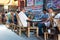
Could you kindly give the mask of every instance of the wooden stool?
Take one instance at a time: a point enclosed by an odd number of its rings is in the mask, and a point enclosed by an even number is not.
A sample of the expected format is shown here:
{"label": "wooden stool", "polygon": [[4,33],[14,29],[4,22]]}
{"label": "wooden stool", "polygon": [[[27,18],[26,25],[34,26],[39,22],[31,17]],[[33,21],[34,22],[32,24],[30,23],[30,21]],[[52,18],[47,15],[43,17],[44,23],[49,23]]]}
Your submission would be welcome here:
{"label": "wooden stool", "polygon": [[[25,30],[28,38],[29,36],[30,38],[30,33],[31,31],[36,32],[36,36],[39,37],[38,34],[38,27],[27,27],[29,28],[25,28],[27,29]],[[24,29],[23,30],[20,26],[19,30],[19,34],[21,37],[21,34]]]}
{"label": "wooden stool", "polygon": [[30,37],[30,31],[33,30],[37,30],[33,32],[36,32],[36,36],[39,37],[38,34],[38,27],[31,27],[29,28],[28,29],[28,33],[27,31],[28,35],[26,36]]}

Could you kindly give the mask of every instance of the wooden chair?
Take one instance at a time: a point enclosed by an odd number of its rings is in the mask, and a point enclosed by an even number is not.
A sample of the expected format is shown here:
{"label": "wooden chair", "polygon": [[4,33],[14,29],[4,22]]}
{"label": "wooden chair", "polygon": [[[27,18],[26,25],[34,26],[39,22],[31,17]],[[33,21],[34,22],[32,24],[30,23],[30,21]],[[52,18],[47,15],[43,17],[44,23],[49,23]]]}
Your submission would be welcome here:
{"label": "wooden chair", "polygon": [[[46,32],[44,32],[44,40],[47,40],[49,37],[49,35],[54,35],[52,33],[48,33],[48,29],[46,27]],[[50,25],[49,29],[53,28],[53,24],[54,20],[53,17],[50,17]]]}
{"label": "wooden chair", "polygon": [[[36,36],[38,37],[38,27],[30,27],[30,22],[28,22],[27,27],[23,27],[22,22],[21,22],[19,17],[17,12],[16,15],[18,23],[19,31],[19,35],[21,35],[22,31],[26,31],[28,37],[30,37],[30,32],[31,30],[36,30]],[[35,31],[34,31],[34,32],[35,32]]]}
{"label": "wooden chair", "polygon": [[57,19],[57,26],[60,33],[60,19]]}
{"label": "wooden chair", "polygon": [[[46,31],[44,33],[44,40],[47,40],[48,38],[48,31],[47,33],[48,29],[46,28],[45,27]],[[51,26],[53,20],[51,16],[49,20],[50,20],[50,26]],[[50,27],[50,28],[51,28],[52,27]]]}
{"label": "wooden chair", "polygon": [[2,14],[0,12],[0,24],[2,24]]}

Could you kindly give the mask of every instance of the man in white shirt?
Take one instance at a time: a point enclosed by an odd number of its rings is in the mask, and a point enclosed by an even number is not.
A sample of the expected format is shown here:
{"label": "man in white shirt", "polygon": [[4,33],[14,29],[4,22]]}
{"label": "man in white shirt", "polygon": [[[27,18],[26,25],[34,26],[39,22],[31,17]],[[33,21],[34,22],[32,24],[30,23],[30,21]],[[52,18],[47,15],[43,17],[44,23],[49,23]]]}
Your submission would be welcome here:
{"label": "man in white shirt", "polygon": [[58,22],[59,21],[60,23],[60,13],[58,13],[54,18],[54,27],[55,27],[59,24],[60,25]]}
{"label": "man in white shirt", "polygon": [[24,27],[27,27],[27,20],[31,20],[25,15],[25,10],[26,9],[22,8],[21,12],[18,14],[21,22]]}
{"label": "man in white shirt", "polygon": [[54,17],[57,18],[59,19],[60,17],[60,13],[59,13]]}

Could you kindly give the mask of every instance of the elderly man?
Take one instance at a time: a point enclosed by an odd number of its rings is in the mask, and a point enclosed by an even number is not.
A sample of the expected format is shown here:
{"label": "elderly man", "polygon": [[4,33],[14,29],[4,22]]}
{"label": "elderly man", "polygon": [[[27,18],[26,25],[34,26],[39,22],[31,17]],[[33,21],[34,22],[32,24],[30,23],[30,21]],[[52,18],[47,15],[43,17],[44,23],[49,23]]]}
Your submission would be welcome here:
{"label": "elderly man", "polygon": [[31,20],[25,15],[25,10],[26,9],[22,8],[21,12],[18,14],[22,24],[24,27],[27,27],[27,20]]}
{"label": "elderly man", "polygon": [[55,23],[54,27],[56,27],[56,25],[59,31],[60,34],[60,13],[58,13],[54,18],[54,25]]}

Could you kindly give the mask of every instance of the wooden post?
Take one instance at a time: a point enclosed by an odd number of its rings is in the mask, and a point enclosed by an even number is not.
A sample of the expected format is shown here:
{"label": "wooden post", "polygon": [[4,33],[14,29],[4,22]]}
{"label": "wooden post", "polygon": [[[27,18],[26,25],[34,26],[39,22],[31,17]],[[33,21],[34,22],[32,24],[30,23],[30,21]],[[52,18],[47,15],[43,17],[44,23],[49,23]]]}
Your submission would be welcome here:
{"label": "wooden post", "polygon": [[20,0],[18,0],[18,9],[20,12]]}
{"label": "wooden post", "polygon": [[47,32],[44,32],[44,40],[47,40]]}
{"label": "wooden post", "polygon": [[58,40],[60,40],[60,34],[58,34]]}
{"label": "wooden post", "polygon": [[36,32],[36,36],[39,37],[38,34],[39,30],[38,32],[38,28],[37,26]]}
{"label": "wooden post", "polygon": [[28,28],[28,32],[27,33],[28,35],[26,36],[30,37],[30,28]]}
{"label": "wooden post", "polygon": [[21,28],[21,27],[19,27],[19,34],[21,37],[21,31],[22,33]]}

